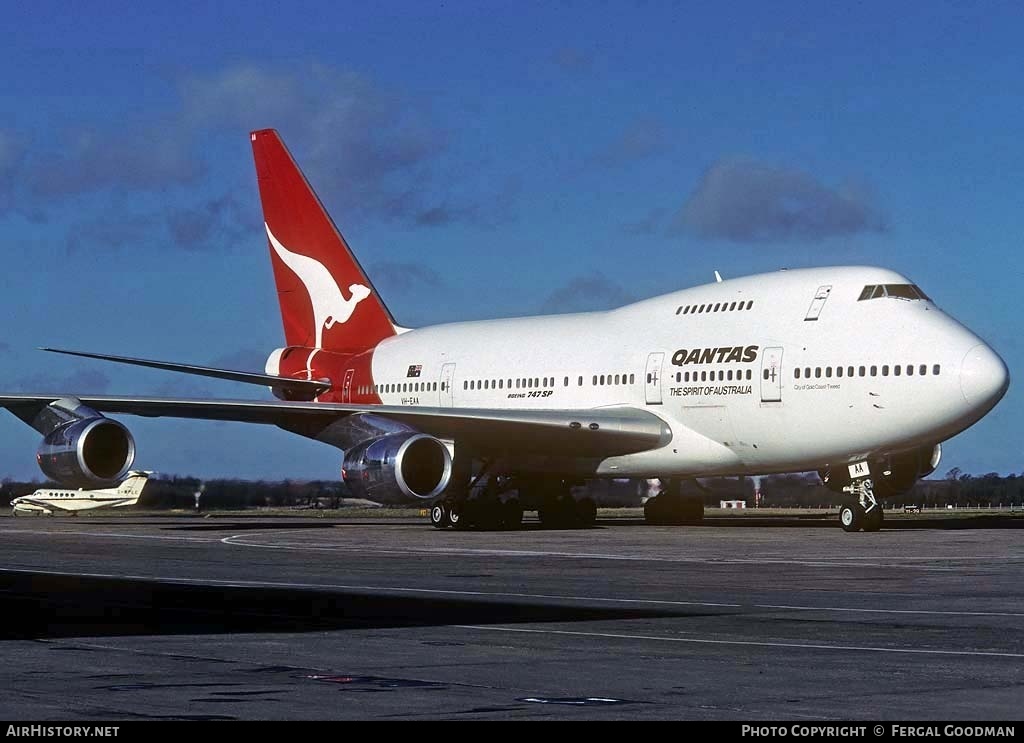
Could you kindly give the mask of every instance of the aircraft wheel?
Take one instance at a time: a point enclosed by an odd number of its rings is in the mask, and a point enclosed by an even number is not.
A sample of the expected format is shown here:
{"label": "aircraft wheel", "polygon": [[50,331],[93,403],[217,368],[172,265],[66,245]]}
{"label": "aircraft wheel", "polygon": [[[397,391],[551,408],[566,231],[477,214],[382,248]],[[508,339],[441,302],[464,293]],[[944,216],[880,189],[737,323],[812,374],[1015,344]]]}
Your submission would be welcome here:
{"label": "aircraft wheel", "polygon": [[448,513],[448,519],[453,529],[462,530],[469,528],[469,520],[465,518],[464,511],[465,504],[453,503],[449,506]]}
{"label": "aircraft wheel", "polygon": [[840,524],[844,531],[849,532],[857,532],[862,528],[863,512],[858,505],[848,505],[841,506],[840,513]]}
{"label": "aircraft wheel", "polygon": [[683,498],[680,504],[680,511],[681,523],[686,524],[699,524],[703,521],[704,511],[703,501],[699,498],[693,497]]}
{"label": "aircraft wheel", "polygon": [[505,517],[503,504],[497,501],[475,502],[473,512],[475,525],[478,529],[491,531],[500,529],[504,525]]}
{"label": "aircraft wheel", "polygon": [[542,524],[546,528],[566,528],[572,524],[575,513],[575,501],[568,495],[557,496],[545,498],[538,510],[538,515]]}
{"label": "aircraft wheel", "polygon": [[644,505],[644,518],[646,523],[651,524],[660,524],[664,522],[663,514],[663,510],[658,500],[659,496],[654,496],[647,499]]}
{"label": "aircraft wheel", "polygon": [[432,526],[438,529],[444,529],[452,525],[449,509],[442,503],[435,503],[430,510],[430,519]]}
{"label": "aircraft wheel", "polygon": [[876,507],[864,514],[862,519],[864,532],[876,532],[881,529],[884,519],[884,512],[880,505],[876,505]]}
{"label": "aircraft wheel", "polygon": [[523,509],[520,501],[516,498],[511,498],[501,504],[503,527],[510,530],[515,530],[521,528],[523,517]]}
{"label": "aircraft wheel", "polygon": [[595,502],[589,498],[583,498],[575,503],[575,513],[577,522],[584,526],[592,526],[596,522],[597,510]]}

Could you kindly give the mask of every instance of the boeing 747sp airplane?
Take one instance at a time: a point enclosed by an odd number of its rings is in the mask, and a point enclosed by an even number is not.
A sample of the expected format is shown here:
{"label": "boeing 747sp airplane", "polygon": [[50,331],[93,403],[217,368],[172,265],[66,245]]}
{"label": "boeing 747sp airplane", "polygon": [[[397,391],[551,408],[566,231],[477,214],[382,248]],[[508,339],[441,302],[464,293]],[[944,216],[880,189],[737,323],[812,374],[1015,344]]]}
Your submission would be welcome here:
{"label": "boeing 747sp airplane", "polygon": [[903,492],[938,465],[941,443],[979,421],[1004,395],[1010,379],[1004,362],[983,340],[938,308],[912,280],[888,269],[852,266],[793,270],[727,280],[675,292],[605,312],[456,323],[411,330],[398,325],[274,130],[251,133],[268,243],[284,327],[285,346],[270,353],[263,374],[73,351],[64,353],[269,386],[277,401],[94,396],[75,393],[0,395],[2,405],[44,436],[37,459],[44,474],[66,484],[93,486],[115,481],[131,468],[135,447],[128,429],[106,413],[267,423],[342,449],[341,476],[356,497],[388,502],[402,499],[429,503],[434,526],[517,527],[525,508],[536,508],[545,524],[587,523],[594,519],[594,503],[572,498],[571,485],[586,478],[661,478],[666,488],[646,505],[651,521],[699,520],[702,503],[682,497],[678,484],[688,478],[817,470],[827,486],[846,496],[839,520],[846,531],[877,530],[882,524],[881,499]]}

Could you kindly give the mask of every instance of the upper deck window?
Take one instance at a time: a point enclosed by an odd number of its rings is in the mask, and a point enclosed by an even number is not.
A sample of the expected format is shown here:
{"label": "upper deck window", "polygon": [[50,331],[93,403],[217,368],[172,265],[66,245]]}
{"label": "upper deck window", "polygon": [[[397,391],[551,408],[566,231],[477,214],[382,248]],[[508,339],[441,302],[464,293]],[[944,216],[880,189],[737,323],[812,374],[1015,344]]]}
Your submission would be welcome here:
{"label": "upper deck window", "polygon": [[865,286],[860,295],[857,301],[861,301],[883,297],[892,297],[910,300],[921,300],[930,301],[929,297],[916,285],[908,284],[888,284],[884,285],[869,285]]}

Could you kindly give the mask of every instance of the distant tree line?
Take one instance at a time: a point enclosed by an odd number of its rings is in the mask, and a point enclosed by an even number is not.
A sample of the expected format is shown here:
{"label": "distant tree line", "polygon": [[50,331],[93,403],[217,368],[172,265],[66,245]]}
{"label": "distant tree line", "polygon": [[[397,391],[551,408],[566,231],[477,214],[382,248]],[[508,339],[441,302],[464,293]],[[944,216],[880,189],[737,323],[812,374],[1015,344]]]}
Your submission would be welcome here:
{"label": "distant tree line", "polygon": [[[198,493],[200,510],[259,508],[339,508],[350,495],[343,483],[335,481],[208,479],[179,476],[160,476],[150,480],[139,502],[139,508],[196,510]],[[831,507],[841,503],[840,496],[825,488],[814,472],[749,478],[713,478],[683,485],[684,494],[702,498],[707,506],[717,506],[720,500],[746,500],[748,509],[755,507],[755,488],[759,484],[762,507]],[[1024,474],[1001,475],[994,473],[974,476],[953,468],[944,477],[919,481],[908,493],[890,500],[891,505],[915,504],[924,507],[977,507],[1024,506]],[[642,480],[591,481],[584,488],[602,506],[637,506],[646,494],[657,492],[657,484]],[[60,487],[53,483],[7,479],[0,482],[0,504],[8,504],[12,498],[28,494],[41,487]]]}

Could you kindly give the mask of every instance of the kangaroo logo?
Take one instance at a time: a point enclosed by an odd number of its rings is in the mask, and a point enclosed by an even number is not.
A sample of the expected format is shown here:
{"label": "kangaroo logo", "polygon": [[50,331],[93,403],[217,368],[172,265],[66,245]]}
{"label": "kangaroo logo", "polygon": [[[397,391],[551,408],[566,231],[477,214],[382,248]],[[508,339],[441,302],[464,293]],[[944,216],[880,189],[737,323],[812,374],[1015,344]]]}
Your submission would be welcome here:
{"label": "kangaroo logo", "polygon": [[344,324],[349,320],[358,303],[370,296],[371,292],[369,288],[361,284],[351,284],[348,288],[351,296],[347,300],[343,295],[334,278],[325,266],[315,259],[289,251],[272,233],[269,226],[265,223],[268,238],[276,254],[298,277],[303,284],[309,296],[313,308],[316,337],[315,349],[321,348],[324,328],[330,329],[336,324]]}

